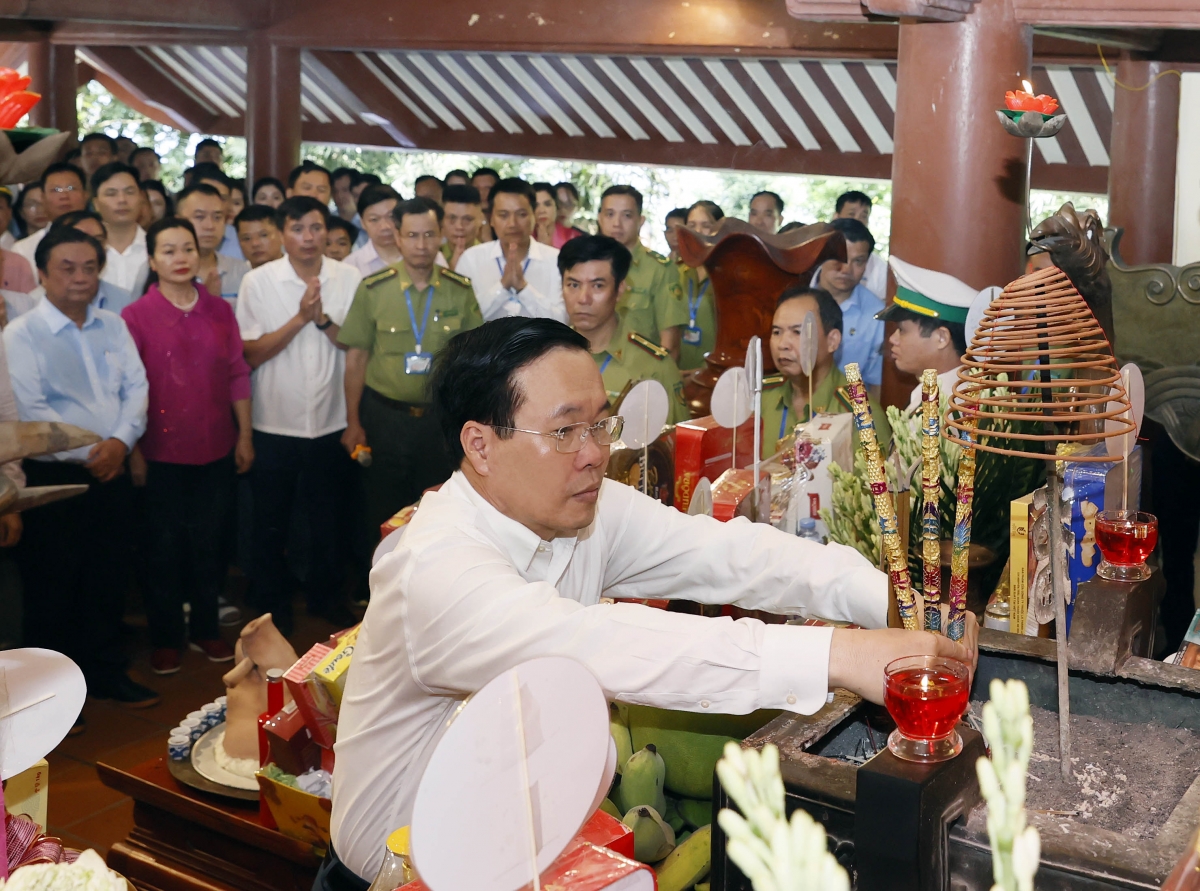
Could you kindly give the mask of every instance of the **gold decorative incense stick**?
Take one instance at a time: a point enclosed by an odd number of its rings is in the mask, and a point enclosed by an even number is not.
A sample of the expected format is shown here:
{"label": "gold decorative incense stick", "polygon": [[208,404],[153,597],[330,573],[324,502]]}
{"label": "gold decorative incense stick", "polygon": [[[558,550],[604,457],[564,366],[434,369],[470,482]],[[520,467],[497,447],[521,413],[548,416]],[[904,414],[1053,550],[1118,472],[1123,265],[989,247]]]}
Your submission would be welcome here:
{"label": "gold decorative incense stick", "polygon": [[956,516],[953,534],[953,545],[951,561],[951,579],[949,595],[949,612],[947,620],[947,636],[953,640],[961,640],[964,634],[968,576],[969,552],[971,537],[972,509],[976,465],[975,432],[977,421],[972,417],[966,416],[958,429],[963,441],[972,444],[964,446],[958,469]]}
{"label": "gold decorative incense stick", "polygon": [[940,594],[941,580],[941,556],[940,539],[941,531],[940,508],[941,474],[940,447],[940,393],[936,369],[925,369],[922,375],[922,489],[923,495],[922,534],[924,616],[925,631],[941,632]]}
{"label": "gold decorative incense stick", "polygon": [[895,505],[887,484],[886,474],[879,448],[866,390],[858,363],[848,363],[844,369],[856,427],[867,470],[869,487],[882,535],[882,546],[904,629],[918,630],[914,593],[911,586],[905,548],[900,539]]}

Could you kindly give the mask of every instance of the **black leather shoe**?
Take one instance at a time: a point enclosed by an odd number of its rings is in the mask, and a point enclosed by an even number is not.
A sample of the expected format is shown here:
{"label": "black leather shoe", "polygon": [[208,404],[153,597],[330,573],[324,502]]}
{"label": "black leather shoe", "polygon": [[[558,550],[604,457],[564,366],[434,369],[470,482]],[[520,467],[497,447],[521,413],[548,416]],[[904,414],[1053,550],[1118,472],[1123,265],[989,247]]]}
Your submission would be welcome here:
{"label": "black leather shoe", "polygon": [[153,707],[159,703],[160,697],[156,692],[135,682],[122,672],[112,676],[100,684],[92,687],[88,692],[96,699],[113,701],[120,706],[137,709]]}

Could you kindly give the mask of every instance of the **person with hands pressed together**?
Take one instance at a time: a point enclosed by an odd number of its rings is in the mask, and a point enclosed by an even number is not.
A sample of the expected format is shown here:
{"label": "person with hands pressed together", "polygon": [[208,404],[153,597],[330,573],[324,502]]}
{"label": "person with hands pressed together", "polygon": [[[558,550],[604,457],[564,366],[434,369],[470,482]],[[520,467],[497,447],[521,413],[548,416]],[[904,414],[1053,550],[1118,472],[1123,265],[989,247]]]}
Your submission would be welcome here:
{"label": "person with hands pressed together", "polygon": [[[389,827],[409,824],[418,783],[442,728],[464,699],[500,673],[537,656],[569,656],[589,668],[611,699],[678,710],[742,714],[769,707],[809,715],[825,705],[830,689],[840,686],[881,703],[886,663],[905,654],[938,653],[974,664],[977,630],[970,615],[962,644],[929,633],[887,629],[887,577],[850,547],[818,544],[742,518],[725,524],[704,516],[688,516],[604,475],[611,445],[621,433],[586,338],[551,320],[508,317],[459,335],[440,353],[431,384],[433,403],[458,470],[438,492],[428,494],[392,551],[382,557],[371,573],[372,598],[358,637],[339,715],[327,873],[342,865],[364,880],[376,873]],[[849,621],[873,630],[844,630],[687,615],[619,601],[668,597]]]}
{"label": "person with hands pressed together", "polygon": [[362,445],[372,450],[372,462],[362,470],[366,496],[366,534],[373,545],[378,539],[380,525],[402,508],[416,501],[424,489],[444,481],[453,469],[442,445],[436,419],[429,409],[426,387],[432,359],[453,335],[483,323],[470,280],[436,264],[441,236],[441,207],[428,199],[417,198],[397,204],[393,216],[402,261],[364,279],[340,331],[339,341],[347,347],[345,385],[347,424],[341,443],[352,456]]}
{"label": "person with hands pressed together", "polygon": [[466,250],[480,243],[479,235],[483,220],[480,195],[476,188],[468,184],[446,186],[443,192],[443,206],[444,210],[443,231],[444,242],[440,250],[446,266],[451,270],[455,270],[461,257]]}
{"label": "person with hands pressed together", "polygon": [[[249,368],[242,355],[242,342],[232,308],[194,279],[199,260],[196,234],[188,221],[169,217],[152,225],[146,236],[151,278],[146,293],[122,313],[144,364],[149,384],[149,412],[154,419],[134,452],[144,460],[146,528],[151,539],[144,551],[150,585],[145,597],[153,649],[150,666],[157,675],[178,672],[185,640],[214,663],[233,660],[233,650],[219,637],[218,602],[226,571],[221,559],[222,526],[233,491],[234,473],[248,473],[253,463]],[[183,602],[191,603],[190,620],[185,624]]]}
{"label": "person with hands pressed together", "polygon": [[37,509],[25,516],[25,532],[17,556],[25,591],[25,644],[60,651],[78,663],[86,676],[89,695],[132,707],[149,707],[158,701],[157,694],[127,677],[121,641],[121,621],[128,578],[132,491],[124,460],[146,429],[148,386],[144,368],[129,330],[118,315],[93,306],[104,263],[104,249],[96,239],[71,226],[57,226],[47,233],[34,254],[46,295],[35,308],[9,324],[3,335],[20,420],[65,422],[90,430],[102,438],[97,444],[23,462],[29,486],[83,484],[89,487],[84,495]]}
{"label": "person with hands pressed together", "polygon": [[564,321],[566,316],[561,293],[561,280],[556,263],[558,250],[533,240],[535,195],[532,187],[523,180],[512,178],[498,181],[490,190],[490,221],[495,240],[476,245],[463,253],[454,269],[472,281],[483,318],[489,320],[505,316],[545,317]]}
{"label": "person with hands pressed together", "polygon": [[[303,498],[311,530],[310,569],[306,583],[309,611],[343,627],[353,621],[348,609],[338,601],[340,578],[337,565],[338,521],[351,467],[340,441],[347,422],[344,390],[345,354],[337,338],[362,276],[351,266],[324,256],[329,211],[319,200],[304,195],[287,199],[279,208],[286,255],[249,272],[242,282],[236,312],[247,362],[252,369],[252,411],[255,466],[252,476],[253,504],[254,595],[258,609],[272,612],[279,628],[288,634],[293,622],[284,557],[285,545],[295,498]],[[296,488],[302,476],[306,485]]]}

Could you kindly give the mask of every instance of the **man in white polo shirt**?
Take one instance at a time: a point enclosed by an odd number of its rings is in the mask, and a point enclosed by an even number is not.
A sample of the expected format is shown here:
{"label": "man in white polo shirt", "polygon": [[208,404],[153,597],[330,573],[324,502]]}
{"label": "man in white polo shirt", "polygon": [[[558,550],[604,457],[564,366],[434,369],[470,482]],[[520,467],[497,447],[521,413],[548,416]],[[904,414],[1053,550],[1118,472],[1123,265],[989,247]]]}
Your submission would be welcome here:
{"label": "man in white polo shirt", "polygon": [[328,208],[315,198],[296,195],[279,206],[286,256],[250,271],[241,282],[236,312],[252,377],[253,431],[256,461],[253,477],[253,573],[255,606],[273,613],[275,622],[286,635],[293,625],[284,554],[295,499],[302,497],[311,532],[307,586],[309,612],[343,626],[354,619],[337,598],[339,584],[337,554],[339,508],[347,486],[349,460],[339,441],[346,424],[343,348],[338,345],[338,334],[362,277],[353,267],[325,257]]}
{"label": "man in white polo shirt", "polygon": [[566,323],[567,317],[562,295],[561,275],[557,267],[557,249],[532,240],[535,198],[533,188],[520,178],[502,179],[491,188],[489,197],[491,202],[489,222],[496,239],[465,250],[454,269],[471,280],[485,321],[507,316],[550,318]]}

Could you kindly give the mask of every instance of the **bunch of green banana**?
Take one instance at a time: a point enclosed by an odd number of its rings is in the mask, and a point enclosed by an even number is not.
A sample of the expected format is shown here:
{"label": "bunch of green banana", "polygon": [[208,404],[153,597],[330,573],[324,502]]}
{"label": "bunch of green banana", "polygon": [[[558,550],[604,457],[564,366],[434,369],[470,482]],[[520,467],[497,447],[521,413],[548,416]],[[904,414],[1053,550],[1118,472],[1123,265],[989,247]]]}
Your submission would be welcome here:
{"label": "bunch of green banana", "polygon": [[692,887],[708,875],[711,865],[711,826],[707,825],[698,829],[681,841],[667,857],[655,867],[658,891],[683,891]]}
{"label": "bunch of green banana", "polygon": [[623,819],[624,824],[632,830],[634,836],[635,858],[642,863],[650,864],[657,863],[667,857],[675,847],[675,833],[654,808],[647,806],[637,806],[626,813]]}
{"label": "bunch of green banana", "polygon": [[617,757],[616,774],[619,776],[623,774],[625,764],[633,754],[632,742],[629,728],[627,706],[623,707],[613,702],[610,706],[610,732],[616,747]]}
{"label": "bunch of green banana", "polygon": [[652,807],[660,817],[667,812],[667,804],[664,793],[664,783],[666,772],[666,766],[654,745],[648,745],[629,758],[625,765],[620,784],[617,786],[615,802],[621,810],[627,812],[640,806]]}

